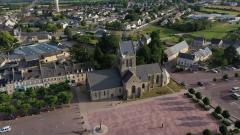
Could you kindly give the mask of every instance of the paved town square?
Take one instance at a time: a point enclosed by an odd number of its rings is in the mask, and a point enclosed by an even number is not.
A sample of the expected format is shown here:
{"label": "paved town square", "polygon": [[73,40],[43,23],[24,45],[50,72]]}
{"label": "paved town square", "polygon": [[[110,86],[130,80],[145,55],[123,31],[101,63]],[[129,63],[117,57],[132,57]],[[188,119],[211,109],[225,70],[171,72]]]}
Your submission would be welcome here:
{"label": "paved town square", "polygon": [[201,110],[190,100],[186,98],[181,94],[173,95],[155,98],[138,103],[134,103],[119,105],[113,108],[96,112],[92,112],[87,115],[91,127],[93,127],[100,124],[100,122],[108,127],[108,134],[111,135],[173,135],[184,135],[188,132],[201,135],[202,131],[207,128],[213,130],[211,131],[216,132],[218,125],[216,121],[212,119],[212,118],[208,112]]}

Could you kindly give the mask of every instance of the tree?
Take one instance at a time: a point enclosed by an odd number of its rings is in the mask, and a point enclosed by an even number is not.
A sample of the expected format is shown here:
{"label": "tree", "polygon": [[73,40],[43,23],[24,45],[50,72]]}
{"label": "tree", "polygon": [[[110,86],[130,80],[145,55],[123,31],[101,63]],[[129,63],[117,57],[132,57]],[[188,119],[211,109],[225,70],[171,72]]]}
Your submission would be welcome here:
{"label": "tree", "polygon": [[14,48],[14,44],[18,41],[12,36],[11,36],[9,32],[4,31],[0,31],[0,50],[5,51],[9,51]]}
{"label": "tree", "polygon": [[153,31],[150,35],[150,36],[153,42],[154,41],[159,41],[160,39],[160,31]]}
{"label": "tree", "polygon": [[85,47],[81,45],[76,44],[70,49],[70,53],[72,58],[73,59],[78,62],[80,63],[84,63],[89,62],[90,57],[91,57],[86,47]]}
{"label": "tree", "polygon": [[6,103],[10,101],[10,96],[5,93],[0,93],[0,103]]}
{"label": "tree", "polygon": [[209,129],[205,129],[203,132],[203,135],[212,135],[211,131]]}
{"label": "tree", "polygon": [[215,78],[213,78],[213,81],[216,82],[218,80]]}
{"label": "tree", "polygon": [[202,96],[200,92],[197,92],[195,95],[197,99],[202,99]]}
{"label": "tree", "polygon": [[25,96],[24,92],[21,92],[17,91],[13,93],[12,97],[13,99],[22,100],[26,97]]}
{"label": "tree", "polygon": [[51,96],[46,96],[44,99],[45,103],[51,108],[54,108],[55,104],[56,106],[57,101],[57,97],[56,96],[52,96],[50,95]]}
{"label": "tree", "polygon": [[32,88],[28,88],[25,93],[26,95],[27,96],[33,98],[35,98],[37,96],[36,91]]}
{"label": "tree", "polygon": [[222,113],[222,110],[220,106],[217,106],[215,109],[215,113],[220,114]]}
{"label": "tree", "polygon": [[70,103],[70,102],[72,98],[72,94],[68,92],[60,92],[60,94],[59,92],[57,96],[58,98],[58,103],[61,104],[66,104]]}
{"label": "tree", "polygon": [[222,116],[226,119],[230,118],[230,115],[228,111],[226,110],[225,109],[222,113]]}
{"label": "tree", "polygon": [[238,55],[238,54],[235,47],[232,45],[231,45],[224,50],[224,55],[227,59],[229,64],[233,64],[234,63],[236,58]]}
{"label": "tree", "polygon": [[86,26],[87,24],[85,20],[83,20],[80,22],[81,26]]}
{"label": "tree", "polygon": [[235,127],[238,128],[240,128],[240,120],[237,120],[235,123]]}
{"label": "tree", "polygon": [[117,52],[117,50],[119,46],[120,38],[116,35],[112,35],[114,34],[107,35],[105,34],[100,40],[98,44],[98,45],[103,53],[107,53],[116,54]]}
{"label": "tree", "polygon": [[235,77],[239,77],[239,73],[235,73]]}
{"label": "tree", "polygon": [[24,114],[24,115],[28,114],[29,111],[31,107],[30,104],[26,103],[25,103],[21,105],[21,109]]}
{"label": "tree", "polygon": [[186,135],[192,135],[192,133],[188,132],[190,133],[186,133]]}
{"label": "tree", "polygon": [[40,99],[43,99],[47,94],[48,93],[46,88],[42,87],[40,87],[40,88],[36,90],[37,97]]}
{"label": "tree", "polygon": [[190,92],[188,93],[195,94],[195,90],[192,88],[191,87],[188,91]]}
{"label": "tree", "polygon": [[228,135],[228,131],[226,126],[224,125],[223,125],[219,127],[219,131],[223,134],[221,135]]}
{"label": "tree", "polygon": [[210,102],[208,98],[209,97],[204,97],[206,98],[203,98],[203,103],[208,106],[209,104],[210,106]]}
{"label": "tree", "polygon": [[137,64],[142,64],[149,63],[151,58],[151,50],[150,49],[147,45],[143,45],[142,48],[141,46],[137,52]]}
{"label": "tree", "polygon": [[228,75],[226,74],[224,74],[223,77],[224,80],[228,79]]}

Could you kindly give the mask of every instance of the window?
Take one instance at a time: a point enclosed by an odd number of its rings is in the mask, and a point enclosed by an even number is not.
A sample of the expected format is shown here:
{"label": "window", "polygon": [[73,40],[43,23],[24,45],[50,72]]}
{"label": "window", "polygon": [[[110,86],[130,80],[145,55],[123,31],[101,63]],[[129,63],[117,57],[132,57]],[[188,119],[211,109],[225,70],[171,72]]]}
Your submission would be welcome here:
{"label": "window", "polygon": [[156,83],[159,83],[160,82],[160,78],[158,74],[157,76]]}
{"label": "window", "polygon": [[104,90],[104,92],[104,97],[106,94]]}
{"label": "window", "polygon": [[142,84],[142,88],[145,88],[145,84]]}
{"label": "window", "polygon": [[136,91],[136,87],[134,86],[132,86],[132,94],[135,94]]}
{"label": "window", "polygon": [[95,97],[97,97],[97,93],[95,91]]}

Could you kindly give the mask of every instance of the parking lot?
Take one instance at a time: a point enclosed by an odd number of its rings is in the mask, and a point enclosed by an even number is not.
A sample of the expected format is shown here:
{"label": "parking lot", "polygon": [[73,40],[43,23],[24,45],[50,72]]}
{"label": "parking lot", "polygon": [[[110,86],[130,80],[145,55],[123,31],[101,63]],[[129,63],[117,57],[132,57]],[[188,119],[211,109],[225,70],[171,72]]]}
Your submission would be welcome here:
{"label": "parking lot", "polygon": [[240,117],[240,101],[235,99],[231,97],[231,94],[230,89],[233,87],[240,86],[240,82],[239,78],[237,78],[233,77],[235,72],[227,72],[229,76],[230,77],[228,81],[223,81],[223,80],[215,82],[213,82],[213,78],[221,78],[223,74],[218,74],[207,72],[198,72],[194,73],[176,73],[171,76],[177,81],[180,82],[184,81],[189,88],[192,87],[200,87],[198,86],[197,86],[197,82],[201,81],[204,85],[200,88],[197,90],[202,92],[203,96],[208,96],[212,102],[214,106],[219,105],[223,108],[229,110],[231,114],[235,116]]}

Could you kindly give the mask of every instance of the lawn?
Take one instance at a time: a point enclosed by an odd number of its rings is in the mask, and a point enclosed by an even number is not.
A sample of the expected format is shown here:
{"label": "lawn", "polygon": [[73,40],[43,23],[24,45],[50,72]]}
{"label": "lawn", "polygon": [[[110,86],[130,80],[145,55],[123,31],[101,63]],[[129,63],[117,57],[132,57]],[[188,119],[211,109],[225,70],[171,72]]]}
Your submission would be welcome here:
{"label": "lawn", "polygon": [[153,89],[148,92],[143,93],[142,97],[141,97],[142,99],[147,98],[159,96],[173,93],[178,92],[179,92],[184,88],[175,82],[176,81],[171,80],[169,84],[167,86],[163,87],[158,87]]}
{"label": "lawn", "polygon": [[236,29],[239,27],[240,27],[240,24],[237,24],[233,25],[235,24],[223,23],[219,23],[217,22],[213,24],[212,28],[205,30],[189,33],[187,34],[194,36],[196,36],[205,37],[206,39],[217,38],[221,39],[225,37],[229,31]]}
{"label": "lawn", "polygon": [[[147,33],[149,34],[154,31],[158,31],[159,29],[160,33],[160,39],[163,41],[178,42],[179,38],[179,37],[173,34],[179,33],[178,31],[171,29],[163,27],[158,26],[154,24],[150,24],[148,25],[142,29],[139,30],[140,35],[141,34],[145,34]],[[134,38],[132,39],[137,39],[137,35],[135,31],[131,31],[130,33],[129,31],[129,35],[130,35]]]}

